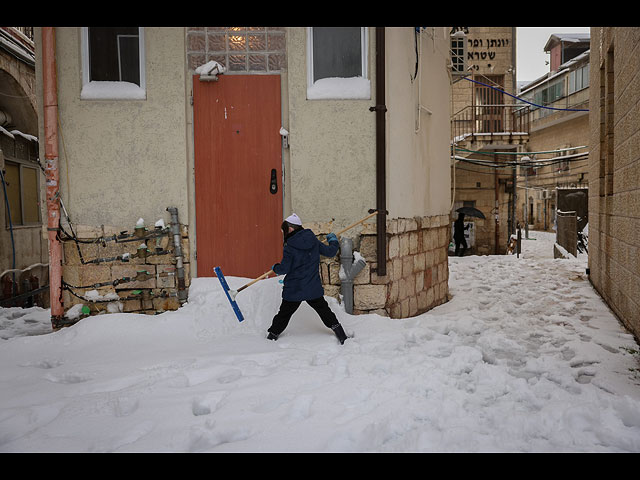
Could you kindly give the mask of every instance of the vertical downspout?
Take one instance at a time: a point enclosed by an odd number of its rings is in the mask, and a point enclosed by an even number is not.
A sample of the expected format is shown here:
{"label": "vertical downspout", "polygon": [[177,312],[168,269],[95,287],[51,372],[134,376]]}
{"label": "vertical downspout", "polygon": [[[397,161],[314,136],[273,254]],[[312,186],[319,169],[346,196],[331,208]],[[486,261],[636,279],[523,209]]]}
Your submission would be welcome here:
{"label": "vertical downspout", "polygon": [[[514,95],[518,95],[517,84],[517,27],[512,27],[512,86],[513,90],[512,91]],[[512,174],[512,182],[513,188],[511,210],[511,227],[509,233],[509,239],[511,235],[516,233],[516,207],[517,197],[516,188],[517,178],[516,171],[517,167],[514,164]]]}
{"label": "vertical downspout", "polygon": [[55,52],[55,27],[42,27],[42,61],[43,83],[44,128],[45,136],[45,168],[47,212],[48,220],[47,224],[49,253],[49,280],[51,315],[52,328],[56,329],[62,327],[64,311],[62,300],[62,248],[58,235],[60,223],[58,144],[57,118],[58,112],[56,61]]}
{"label": "vertical downspout", "polygon": [[377,276],[386,276],[386,217],[387,213],[386,206],[386,119],[385,114],[387,110],[385,103],[385,32],[385,27],[376,27],[376,105],[368,110],[376,112],[376,208],[378,212],[376,224],[377,232]]}

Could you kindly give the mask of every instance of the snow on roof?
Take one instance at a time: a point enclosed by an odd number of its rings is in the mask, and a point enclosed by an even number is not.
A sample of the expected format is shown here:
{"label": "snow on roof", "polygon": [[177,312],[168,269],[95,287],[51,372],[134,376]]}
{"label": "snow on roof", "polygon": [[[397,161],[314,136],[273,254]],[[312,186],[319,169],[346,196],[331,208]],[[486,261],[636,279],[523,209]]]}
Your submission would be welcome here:
{"label": "snow on roof", "polygon": [[560,42],[573,43],[584,43],[590,41],[590,33],[556,33],[551,35],[544,47],[544,51],[547,51],[551,49],[553,45]]}

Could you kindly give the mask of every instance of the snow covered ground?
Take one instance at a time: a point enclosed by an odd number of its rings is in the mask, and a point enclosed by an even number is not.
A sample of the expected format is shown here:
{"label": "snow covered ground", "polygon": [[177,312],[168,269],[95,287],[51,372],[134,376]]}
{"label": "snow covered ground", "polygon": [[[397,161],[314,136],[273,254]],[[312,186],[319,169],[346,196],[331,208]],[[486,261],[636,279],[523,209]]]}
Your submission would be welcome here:
{"label": "snow covered ground", "polygon": [[[530,231],[532,240],[523,240],[523,255],[450,258],[451,301],[419,316],[401,321],[373,315],[349,316],[336,301],[330,304],[351,337],[343,347],[305,304],[277,342],[267,341],[264,335],[279,304],[281,286],[276,278],[261,281],[237,295],[246,320],[238,323],[215,277],[194,280],[188,303],[179,310],[155,316],[116,313],[86,318],[73,326],[51,334],[48,310],[0,308],[0,452],[640,452],[640,357],[638,344],[621,326],[590,285],[585,273],[586,257],[553,260],[551,234]],[[232,289],[243,285],[248,279],[228,278]]]}

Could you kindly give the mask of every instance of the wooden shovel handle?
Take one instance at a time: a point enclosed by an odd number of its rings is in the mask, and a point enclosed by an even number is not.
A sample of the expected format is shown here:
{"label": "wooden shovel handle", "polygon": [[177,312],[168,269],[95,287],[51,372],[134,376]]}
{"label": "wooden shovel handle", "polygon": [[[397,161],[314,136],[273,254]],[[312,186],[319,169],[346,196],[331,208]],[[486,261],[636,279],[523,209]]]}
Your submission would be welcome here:
{"label": "wooden shovel handle", "polygon": [[337,233],[336,235],[340,235],[350,229],[364,222],[370,218],[378,214],[378,213],[377,209],[376,211],[367,216],[355,223],[345,228]]}
{"label": "wooden shovel handle", "polygon": [[[377,209],[376,211],[340,231],[336,235],[340,235],[350,229],[364,222],[378,213]],[[259,277],[246,284],[238,289],[237,292],[239,292],[252,285],[262,279],[276,272],[272,271],[274,270],[270,270]]]}
{"label": "wooden shovel handle", "polygon": [[274,273],[273,270],[269,270],[269,271],[260,276],[248,283],[238,289],[237,292],[239,292],[252,285],[258,281],[268,276],[273,273]]}

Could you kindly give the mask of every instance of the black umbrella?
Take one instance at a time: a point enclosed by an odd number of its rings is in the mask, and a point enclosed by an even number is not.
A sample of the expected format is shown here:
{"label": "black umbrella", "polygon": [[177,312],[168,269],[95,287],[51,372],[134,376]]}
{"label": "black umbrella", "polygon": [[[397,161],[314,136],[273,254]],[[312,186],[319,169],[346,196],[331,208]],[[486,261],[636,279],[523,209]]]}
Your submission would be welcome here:
{"label": "black umbrella", "polygon": [[480,219],[484,219],[486,218],[484,214],[479,210],[473,207],[471,207],[465,206],[467,207],[462,207],[455,210],[459,213],[463,213],[466,216],[480,218]]}

